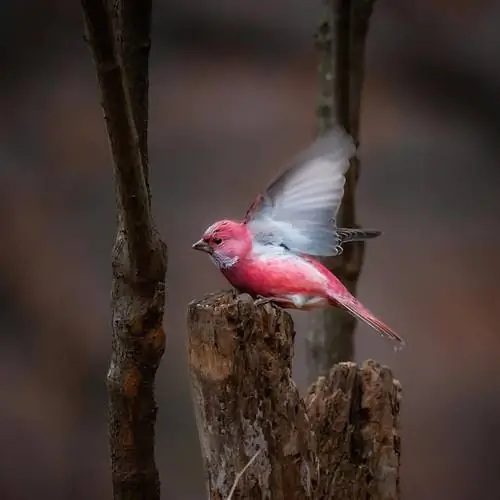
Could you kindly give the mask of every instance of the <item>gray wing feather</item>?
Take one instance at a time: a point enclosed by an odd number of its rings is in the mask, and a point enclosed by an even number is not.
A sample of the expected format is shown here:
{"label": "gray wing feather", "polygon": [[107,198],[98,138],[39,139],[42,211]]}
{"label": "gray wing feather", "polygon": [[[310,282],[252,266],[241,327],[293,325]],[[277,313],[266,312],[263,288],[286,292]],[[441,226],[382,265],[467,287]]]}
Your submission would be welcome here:
{"label": "gray wing feather", "polygon": [[264,244],[282,245],[294,252],[321,256],[333,255],[337,253],[336,247],[339,241],[335,220],[344,193],[345,175],[349,167],[349,159],[355,154],[355,146],[351,138],[341,127],[337,126],[327,134],[318,139],[293,162],[292,166],[276,179],[267,189],[261,202],[256,208],[247,222],[257,242]]}

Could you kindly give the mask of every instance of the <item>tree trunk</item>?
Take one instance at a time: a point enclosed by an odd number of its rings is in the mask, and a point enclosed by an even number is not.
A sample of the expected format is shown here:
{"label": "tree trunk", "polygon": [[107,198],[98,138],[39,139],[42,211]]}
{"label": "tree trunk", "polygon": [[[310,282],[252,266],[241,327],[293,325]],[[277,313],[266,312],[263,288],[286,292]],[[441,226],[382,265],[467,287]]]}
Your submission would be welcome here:
{"label": "tree trunk", "polygon": [[395,500],[399,498],[399,463],[400,457],[399,420],[400,385],[393,377],[389,369],[369,360],[360,369],[353,363],[341,363],[312,385],[303,401],[290,375],[295,333],[292,320],[288,313],[270,304],[256,307],[250,296],[232,291],[213,294],[190,304],[188,312],[189,356],[194,403],[202,452],[207,474],[207,487],[210,499],[226,500],[237,477],[251,459],[255,459],[237,481],[234,499],[276,499]]}

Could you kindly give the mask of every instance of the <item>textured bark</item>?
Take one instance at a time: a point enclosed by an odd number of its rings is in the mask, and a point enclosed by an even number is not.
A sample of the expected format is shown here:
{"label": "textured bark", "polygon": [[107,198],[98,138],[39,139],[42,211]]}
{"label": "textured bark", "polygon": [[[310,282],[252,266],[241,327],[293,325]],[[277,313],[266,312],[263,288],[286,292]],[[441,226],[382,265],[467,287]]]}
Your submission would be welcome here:
{"label": "textured bark", "polygon": [[207,474],[207,488],[210,499],[226,500],[238,474],[260,449],[259,454],[238,481],[234,498],[247,499],[277,499],[394,500],[399,498],[399,413],[400,387],[389,370],[372,361],[366,362],[361,369],[352,363],[342,363],[333,368],[328,376],[320,378],[310,389],[305,402],[301,398],[291,377],[291,363],[293,355],[294,326],[288,313],[270,304],[256,307],[249,295],[232,292],[213,294],[190,304],[188,312],[189,356],[194,403],[202,452]]}
{"label": "textured bark", "polygon": [[[340,122],[359,145],[359,125],[363,79],[364,55],[366,37],[374,0],[323,0],[323,14],[315,40],[319,59],[318,64],[318,86],[317,133],[321,135],[328,131],[334,123]],[[317,376],[326,374],[335,363],[353,359],[354,355],[354,332],[357,320],[340,308],[330,308],[325,310],[311,312],[311,323],[307,341],[308,355],[309,380],[314,381]],[[362,269],[364,253],[364,242],[345,244],[343,255],[333,258],[322,259],[327,267],[335,273],[352,293],[356,293],[357,282]],[[346,177],[346,182],[344,195],[337,219],[338,225],[344,227],[357,227],[356,218],[355,190],[359,174],[359,159],[354,157]]]}
{"label": "textured bark", "polygon": [[327,377],[321,377],[310,388],[306,399],[311,426],[317,441],[317,456],[319,460],[320,477],[316,495],[317,499],[354,500],[396,500],[400,498],[399,476],[400,454],[399,411],[401,396],[401,387],[398,381],[394,379],[389,368],[381,366],[370,359],[359,368],[356,364],[348,362],[339,364],[332,368]]}
{"label": "textured bark", "polygon": [[[150,197],[147,185],[147,93],[148,71],[147,55],[139,50],[140,56],[136,57],[134,48],[149,42],[150,2],[137,3],[125,0],[121,3],[115,2],[115,11],[124,16],[113,23],[110,8],[105,0],[82,0],[87,36],[96,67],[105,119],[113,157],[117,200],[118,229],[113,254],[112,325],[113,329],[111,361],[107,379],[109,399],[109,433],[112,469],[113,495],[116,500],[160,500],[160,484],[154,457],[154,430],[157,409],[154,393],[155,375],[165,347],[165,336],[162,325],[165,297],[166,248],[156,231],[150,210]],[[137,24],[133,30],[124,19],[136,8]],[[123,40],[127,41],[128,50],[122,53]],[[127,58],[127,64],[123,65],[123,57]]]}
{"label": "textured bark", "polygon": [[145,181],[148,183],[148,150],[147,146],[148,124],[148,105],[149,73],[148,69],[151,44],[150,36],[151,24],[152,0],[113,0],[113,17],[115,32],[115,37],[121,50],[123,64],[130,90],[130,94],[135,97],[130,101],[132,114],[134,119],[139,140]]}
{"label": "textured bark", "polygon": [[237,474],[258,450],[262,450],[253,465],[239,481],[234,498],[256,499],[271,498],[291,500],[311,498],[311,482],[316,473],[315,458],[311,451],[311,437],[304,404],[291,377],[294,332],[290,315],[269,305],[256,308],[249,294],[235,297],[235,291],[227,294],[216,294],[190,304],[188,313],[189,335],[189,357],[195,406],[203,456],[208,476],[208,487],[211,499],[226,499]]}

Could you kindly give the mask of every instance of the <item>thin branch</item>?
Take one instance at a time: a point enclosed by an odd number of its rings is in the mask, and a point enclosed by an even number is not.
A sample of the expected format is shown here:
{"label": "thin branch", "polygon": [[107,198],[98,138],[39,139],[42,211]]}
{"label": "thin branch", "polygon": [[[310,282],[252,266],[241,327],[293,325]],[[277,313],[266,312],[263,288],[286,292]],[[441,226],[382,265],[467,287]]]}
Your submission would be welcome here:
{"label": "thin branch", "polygon": [[[323,0],[323,14],[316,37],[316,45],[318,53],[318,86],[317,131],[319,135],[325,133],[336,122],[342,123],[359,145],[359,125],[364,68],[364,51],[369,21],[375,0]],[[323,311],[312,312],[310,329],[307,341],[308,355],[309,381],[313,381],[320,375],[325,375],[334,364],[354,358],[354,333],[356,322],[351,316],[341,309],[331,308]],[[346,245],[341,256],[324,260],[327,267],[335,273],[354,295],[362,268],[364,253],[364,243],[351,243]],[[338,225],[344,227],[357,227],[355,195],[357,181],[359,176],[359,159],[355,157],[347,174],[344,195],[337,219]]]}
{"label": "thin branch", "polygon": [[[165,297],[166,249],[156,230],[150,210],[151,203],[147,182],[147,114],[148,50],[136,55],[135,48],[149,42],[151,1],[123,0],[114,2],[113,13],[119,13],[114,23],[106,0],[82,0],[87,36],[96,67],[105,119],[113,157],[117,199],[118,225],[113,257],[112,322],[113,329],[112,354],[107,380],[109,399],[109,433],[112,465],[113,495],[115,500],[160,500],[160,481],[154,458],[156,413],[157,409],[154,393],[155,375],[165,348],[165,336],[162,326]],[[137,17],[131,22],[131,13]]]}
{"label": "thin branch", "polygon": [[227,500],[232,500],[233,495],[240,480],[245,473],[247,469],[251,466],[258,456],[261,453],[262,449],[259,449],[252,457],[244,467],[236,476],[235,480],[229,494],[227,498]]}

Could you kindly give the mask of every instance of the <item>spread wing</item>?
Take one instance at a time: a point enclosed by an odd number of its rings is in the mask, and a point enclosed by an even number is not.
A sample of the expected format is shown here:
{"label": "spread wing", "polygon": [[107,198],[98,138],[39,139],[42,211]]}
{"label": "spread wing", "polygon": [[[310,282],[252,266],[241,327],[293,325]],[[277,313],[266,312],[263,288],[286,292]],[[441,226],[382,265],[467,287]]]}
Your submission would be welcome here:
{"label": "spread wing", "polygon": [[294,161],[290,168],[269,185],[264,195],[259,196],[247,212],[245,220],[257,243],[269,245],[281,245],[296,253],[325,256],[337,254],[338,235],[335,220],[344,193],[345,175],[349,167],[349,159],[355,154],[355,146],[351,138],[341,127],[337,126],[327,134],[318,139]]}

